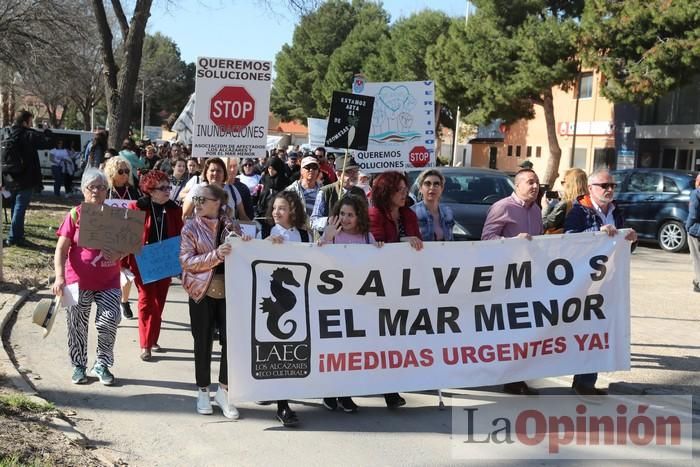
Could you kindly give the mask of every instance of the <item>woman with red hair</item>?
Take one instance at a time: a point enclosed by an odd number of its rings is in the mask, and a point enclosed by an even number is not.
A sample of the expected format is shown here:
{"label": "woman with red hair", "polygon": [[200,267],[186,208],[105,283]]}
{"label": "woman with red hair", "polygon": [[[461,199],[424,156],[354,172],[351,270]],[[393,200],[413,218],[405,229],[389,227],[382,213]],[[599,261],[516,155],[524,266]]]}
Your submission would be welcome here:
{"label": "woman with red hair", "polygon": [[[171,187],[169,176],[162,171],[152,170],[141,177],[139,186],[144,196],[129,205],[129,209],[139,209],[145,212],[145,222],[143,236],[144,245],[159,242],[172,237],[179,236],[183,226],[181,207],[169,199]],[[161,351],[158,341],[161,327],[161,318],[170,284],[171,278],[165,278],[147,284],[143,283],[134,255],[129,255],[129,267],[135,275],[134,281],[138,290],[138,318],[141,353],[141,359],[148,362],[151,358],[151,351]]]}
{"label": "woman with red hair", "polygon": [[[372,205],[369,209],[370,231],[377,242],[393,243],[398,242],[408,242],[416,251],[420,251],[423,247],[420,231],[416,214],[405,204],[408,192],[408,181],[404,174],[396,171],[390,171],[381,174],[375,179],[372,185]],[[397,393],[384,394],[387,407],[393,409],[405,405],[405,400]]]}

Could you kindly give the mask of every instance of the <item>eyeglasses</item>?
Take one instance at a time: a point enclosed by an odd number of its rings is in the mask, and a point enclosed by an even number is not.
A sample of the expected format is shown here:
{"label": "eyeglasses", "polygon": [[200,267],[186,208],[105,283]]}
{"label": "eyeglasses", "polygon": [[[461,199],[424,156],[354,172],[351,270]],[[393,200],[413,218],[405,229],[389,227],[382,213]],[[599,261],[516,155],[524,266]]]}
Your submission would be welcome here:
{"label": "eyeglasses", "polygon": [[422,183],[425,187],[429,188],[432,187],[439,188],[442,186],[442,182],[440,181],[432,181],[426,180]]}
{"label": "eyeglasses", "polygon": [[208,198],[204,196],[193,196],[192,199],[193,203],[197,204],[201,204],[206,203],[204,202],[208,200],[211,201],[217,201],[217,199],[209,198]]}
{"label": "eyeglasses", "polygon": [[171,188],[173,188],[169,185],[165,186],[162,186],[154,188],[154,191],[158,191],[167,192],[171,191]]}
{"label": "eyeglasses", "polygon": [[97,192],[106,191],[108,187],[104,185],[96,185],[98,186],[93,185],[89,185],[87,188],[88,191],[93,192]]}
{"label": "eyeglasses", "polygon": [[319,165],[315,164],[308,164],[302,168],[310,170],[319,170]]}
{"label": "eyeglasses", "polygon": [[591,185],[597,186],[603,189],[604,190],[615,189],[617,185],[616,183],[592,183]]}
{"label": "eyeglasses", "polygon": [[130,174],[130,169],[118,169],[117,173],[120,175],[126,175]]}
{"label": "eyeglasses", "polygon": [[252,167],[253,165],[254,164],[247,163],[245,164],[243,164],[242,167]]}

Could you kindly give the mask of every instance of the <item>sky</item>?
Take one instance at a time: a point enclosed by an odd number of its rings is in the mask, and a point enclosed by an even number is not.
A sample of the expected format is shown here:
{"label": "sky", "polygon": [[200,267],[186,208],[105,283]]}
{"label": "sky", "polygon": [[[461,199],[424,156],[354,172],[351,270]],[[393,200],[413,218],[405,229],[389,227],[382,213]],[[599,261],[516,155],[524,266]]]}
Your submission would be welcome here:
{"label": "sky", "polygon": [[[159,32],[172,38],[180,49],[182,58],[185,62],[194,62],[198,56],[232,58],[243,58],[274,61],[276,55],[284,43],[291,43],[293,32],[297,19],[286,9],[284,0],[272,0],[274,12],[262,6],[260,1],[250,0],[183,0],[172,2],[163,0],[154,2],[148,24],[148,33],[153,34]],[[399,18],[427,8],[443,11],[450,16],[464,16],[466,9],[466,0],[386,0],[382,3],[393,21]]]}

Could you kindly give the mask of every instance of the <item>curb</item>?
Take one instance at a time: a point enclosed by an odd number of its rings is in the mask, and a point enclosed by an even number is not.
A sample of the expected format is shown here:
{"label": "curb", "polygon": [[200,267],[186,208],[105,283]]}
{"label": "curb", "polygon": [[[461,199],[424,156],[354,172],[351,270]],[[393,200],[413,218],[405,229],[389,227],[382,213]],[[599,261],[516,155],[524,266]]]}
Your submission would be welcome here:
{"label": "curb", "polygon": [[[38,395],[37,391],[29,384],[15,366],[5,349],[4,344],[0,353],[0,370],[5,373],[7,381],[15,388],[29,398],[37,402],[44,403],[49,403],[45,399]],[[10,301],[0,310],[0,337],[4,334],[6,328],[10,320],[27,300],[32,294],[36,293],[38,289],[28,289],[20,292],[16,295],[14,302]],[[89,445],[89,440],[72,425],[67,419],[58,417],[52,417],[48,424],[52,428],[66,436],[69,440],[85,447]]]}
{"label": "curb", "polygon": [[[17,369],[3,346],[0,355],[0,369],[4,371],[8,380],[11,385],[28,396],[36,396],[37,393],[32,386],[28,383]],[[0,336],[4,335],[5,329],[10,320],[17,312],[20,307],[27,301],[28,297],[36,291],[36,289],[28,289],[20,292],[16,295],[14,302],[10,301],[0,310]]]}

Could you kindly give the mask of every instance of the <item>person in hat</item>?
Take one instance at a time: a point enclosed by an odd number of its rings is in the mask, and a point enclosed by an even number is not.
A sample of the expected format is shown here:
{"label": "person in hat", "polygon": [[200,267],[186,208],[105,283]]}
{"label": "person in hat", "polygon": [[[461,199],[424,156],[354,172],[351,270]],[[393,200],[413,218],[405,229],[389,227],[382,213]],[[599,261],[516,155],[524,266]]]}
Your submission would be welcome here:
{"label": "person in hat", "polygon": [[285,171],[287,176],[291,181],[295,181],[299,179],[300,175],[300,171],[299,154],[295,152],[290,152],[287,156],[285,167]]}
{"label": "person in hat", "polygon": [[[109,249],[95,249],[78,246],[81,211],[81,205],[71,209],[64,219],[57,232],[58,238],[54,259],[55,279],[51,291],[57,296],[62,296],[65,286],[77,283],[79,291],[76,305],[67,308],[68,340],[69,353],[73,367],[72,382],[77,385],[87,383],[87,349],[88,327],[92,302],[96,303],[97,309],[95,323],[98,335],[97,352],[94,364],[90,372],[105,385],[113,385],[114,377],[109,368],[114,364],[114,347],[117,329],[121,317],[120,310],[120,260],[123,254]],[[82,177],[81,187],[84,197],[84,203],[102,205],[105,201],[108,188],[108,181],[106,175],[98,169],[91,167],[86,169]]]}
{"label": "person in hat", "polygon": [[326,151],[325,147],[317,147],[314,151],[314,156],[318,161],[320,165],[320,170],[329,184],[337,181],[337,177],[334,171],[334,162],[330,162],[326,157]]}
{"label": "person in hat", "polygon": [[318,180],[320,165],[316,158],[311,156],[307,156],[302,159],[301,166],[301,171],[299,179],[287,187],[284,191],[294,191],[304,203],[308,217],[312,213],[317,196],[322,186]]}
{"label": "person in hat", "polygon": [[337,158],[335,162],[335,170],[336,182],[325,186],[319,190],[314,205],[311,216],[311,226],[317,233],[321,234],[325,228],[328,221],[328,215],[333,209],[338,200],[347,193],[351,193],[361,198],[366,200],[365,193],[362,189],[356,186],[358,180],[359,170],[359,166],[351,155],[344,155]]}

